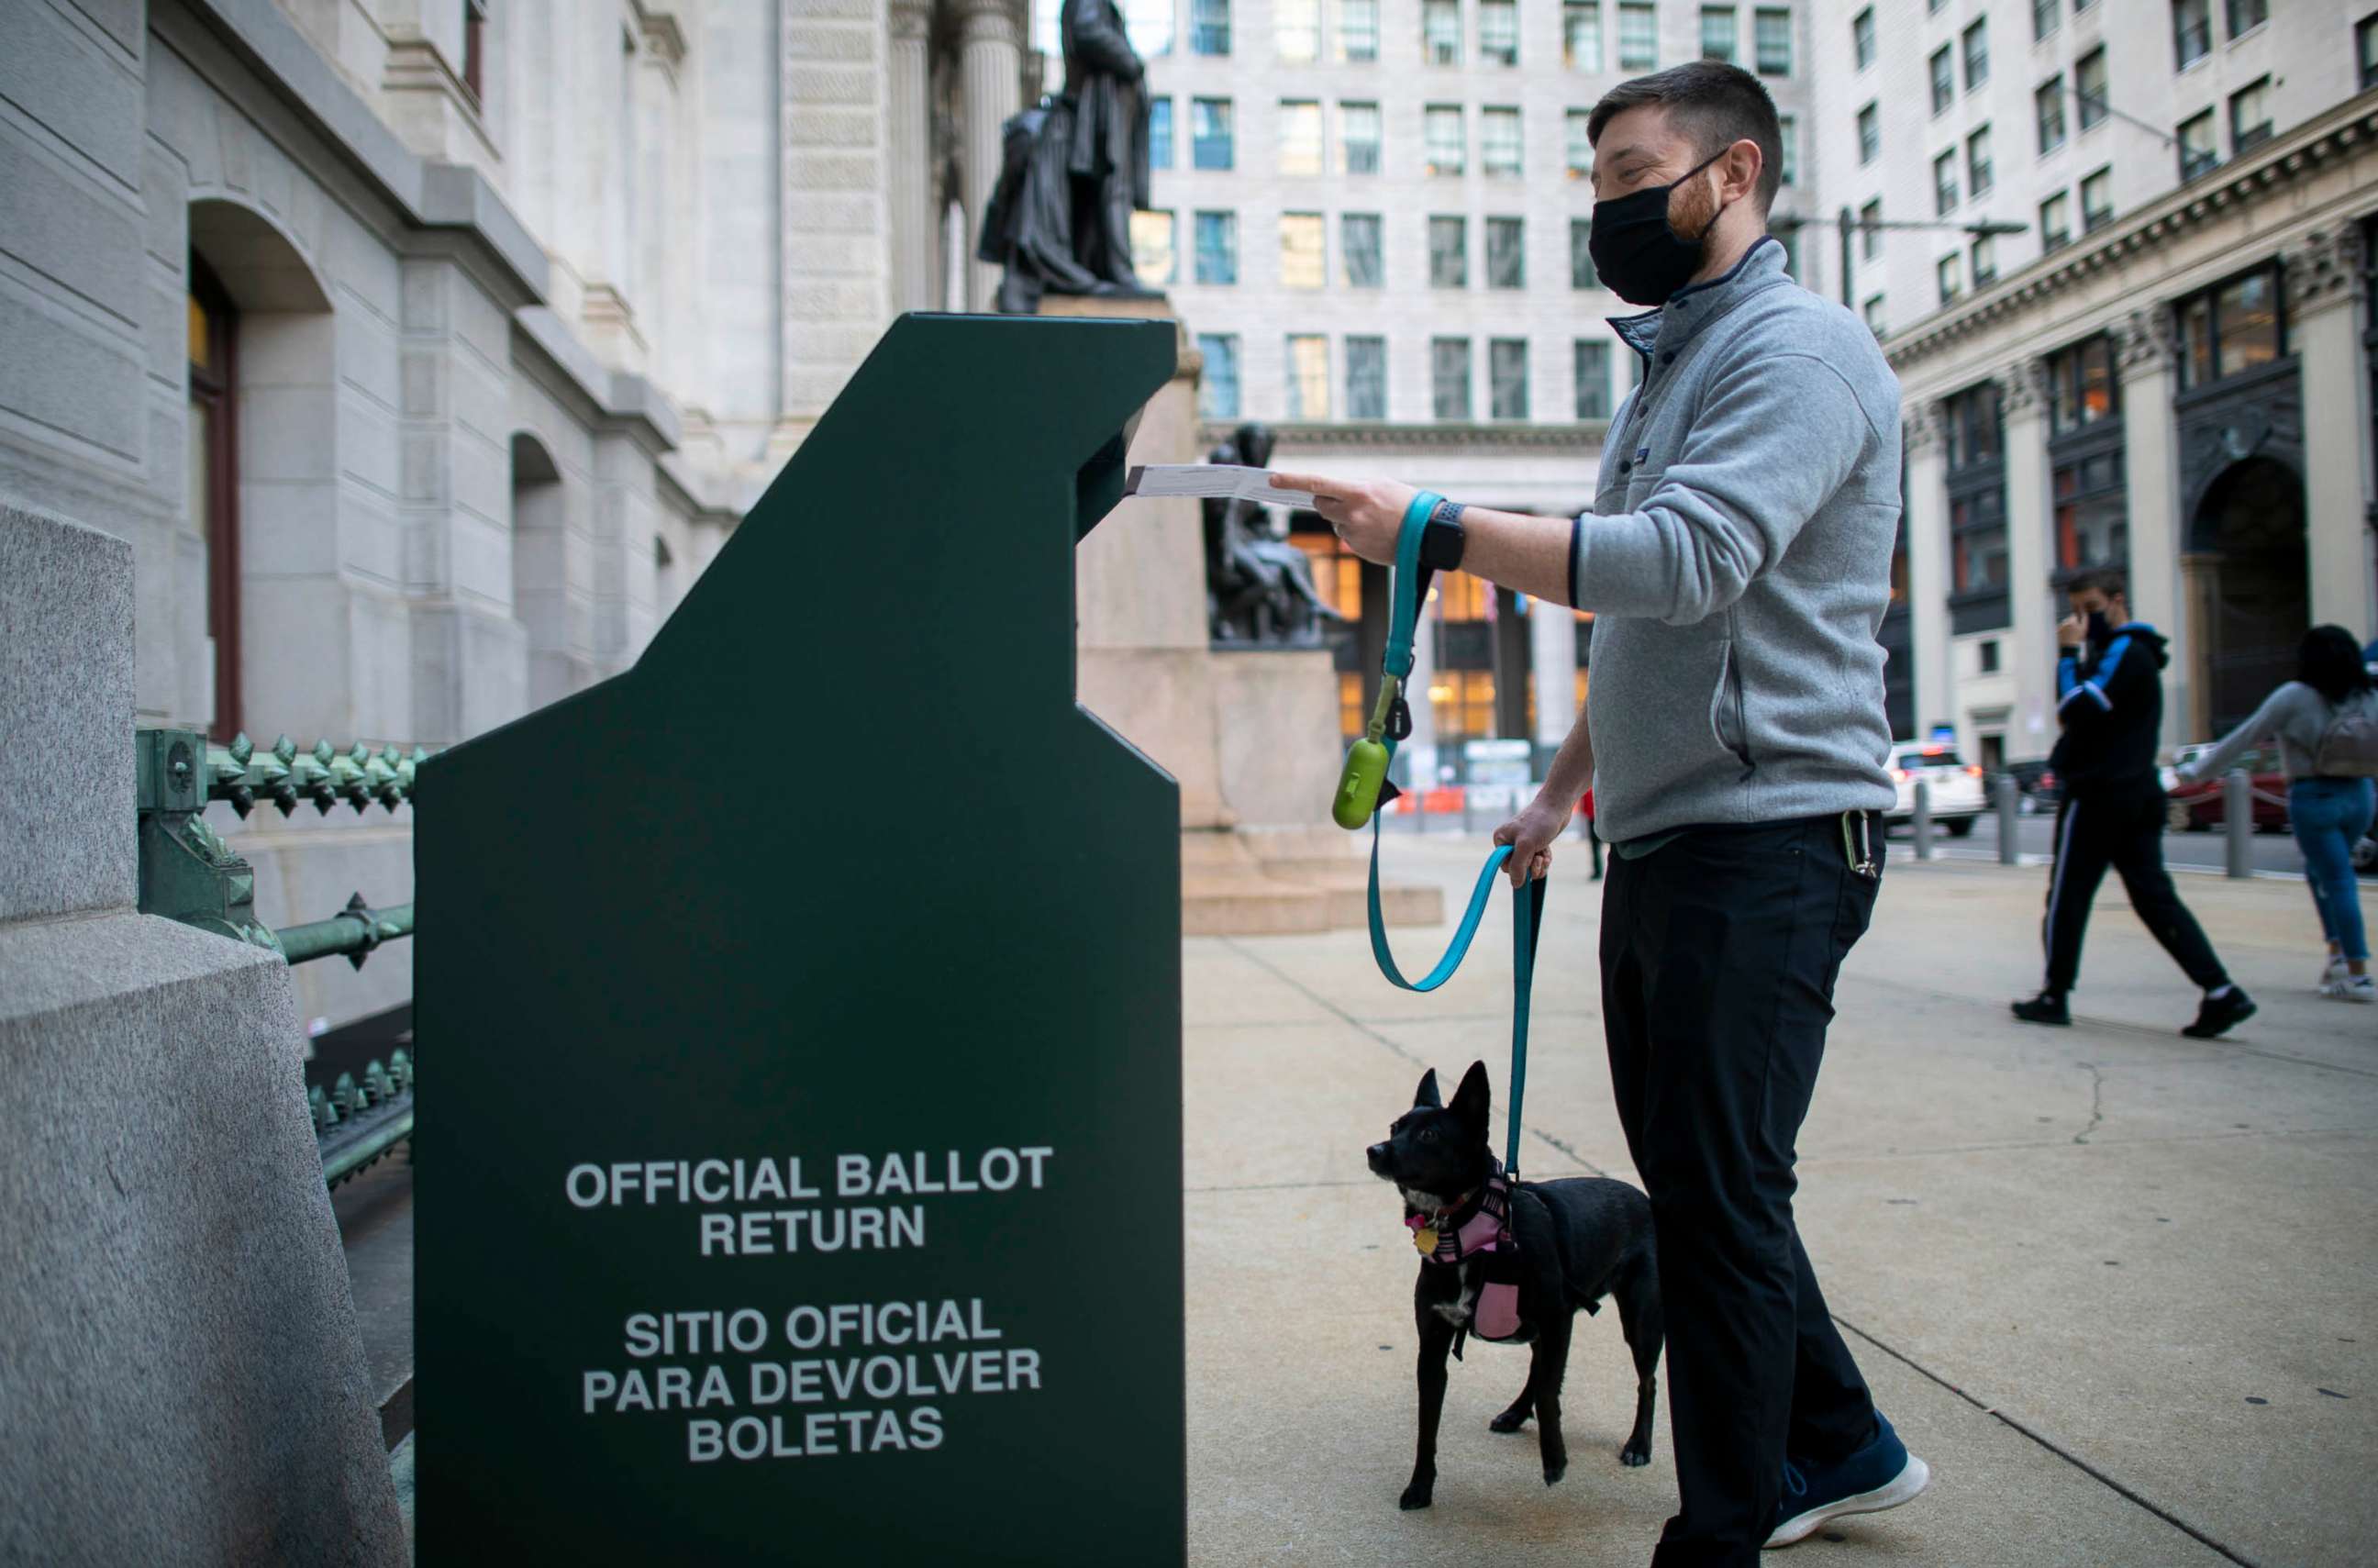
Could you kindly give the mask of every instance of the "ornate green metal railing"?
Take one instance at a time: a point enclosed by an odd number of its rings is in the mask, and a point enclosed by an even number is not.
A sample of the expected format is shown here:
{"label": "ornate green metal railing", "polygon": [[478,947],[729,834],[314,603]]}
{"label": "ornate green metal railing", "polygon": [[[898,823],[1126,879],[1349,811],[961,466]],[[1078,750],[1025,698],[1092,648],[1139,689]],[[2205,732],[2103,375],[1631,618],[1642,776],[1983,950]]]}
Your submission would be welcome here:
{"label": "ornate green metal railing", "polygon": [[414,1065],[405,1051],[395,1050],[385,1066],[376,1059],[368,1063],[360,1080],[352,1073],[342,1073],[330,1091],[318,1086],[309,1090],[308,1100],[320,1149],[326,1183],[333,1187],[360,1173],[412,1137],[414,1119]]}

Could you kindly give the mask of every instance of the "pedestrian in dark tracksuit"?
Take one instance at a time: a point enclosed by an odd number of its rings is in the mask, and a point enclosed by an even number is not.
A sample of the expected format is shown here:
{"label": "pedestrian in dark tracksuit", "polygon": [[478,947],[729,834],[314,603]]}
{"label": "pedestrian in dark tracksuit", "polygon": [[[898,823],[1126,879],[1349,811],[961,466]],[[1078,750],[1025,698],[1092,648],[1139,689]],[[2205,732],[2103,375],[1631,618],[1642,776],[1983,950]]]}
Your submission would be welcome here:
{"label": "pedestrian in dark tracksuit", "polygon": [[2204,994],[2197,1018],[2181,1031],[2195,1038],[2214,1038],[2254,1013],[2256,1005],[2231,983],[2197,921],[2179,898],[2163,861],[2161,844],[2168,807],[2156,764],[2163,713],[2161,671],[2168,662],[2166,640],[2148,624],[2131,620],[2121,574],[2110,571],[2087,573],[2070,586],[2073,615],[2060,625],[2059,714],[2063,731],[2049,764],[2063,787],[2043,933],[2048,958],[2044,987],[2037,996],[2012,1004],[2013,1014],[2026,1022],[2069,1024],[2068,996],[2077,983],[2081,950],[2094,899],[2108,867],[2120,874],[2135,913]]}

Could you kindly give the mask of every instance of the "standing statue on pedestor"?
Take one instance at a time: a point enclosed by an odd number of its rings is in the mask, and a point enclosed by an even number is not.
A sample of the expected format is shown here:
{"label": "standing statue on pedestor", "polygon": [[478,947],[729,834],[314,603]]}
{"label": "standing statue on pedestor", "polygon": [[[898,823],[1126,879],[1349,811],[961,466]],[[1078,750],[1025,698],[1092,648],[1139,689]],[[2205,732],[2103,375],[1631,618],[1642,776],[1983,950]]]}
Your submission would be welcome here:
{"label": "standing statue on pedestor", "polygon": [[1005,269],[996,305],[1002,313],[1035,314],[1043,293],[1146,297],[1159,292],[1143,286],[1134,268],[1130,231],[1131,215],[1150,203],[1147,98],[1143,63],[1132,48],[1116,0],[1064,0],[1060,23],[1066,75],[1063,93],[1014,116],[1004,126],[1002,172],[983,219],[977,259]]}
{"label": "standing statue on pedestor", "polygon": [[[1215,644],[1313,647],[1323,643],[1323,624],[1346,621],[1321,597],[1314,582],[1310,557],[1301,549],[1271,533],[1264,507],[1241,498],[1211,498],[1203,501],[1210,638]],[[1261,423],[1247,423],[1209,454],[1210,463],[1267,468],[1275,441],[1272,431]]]}

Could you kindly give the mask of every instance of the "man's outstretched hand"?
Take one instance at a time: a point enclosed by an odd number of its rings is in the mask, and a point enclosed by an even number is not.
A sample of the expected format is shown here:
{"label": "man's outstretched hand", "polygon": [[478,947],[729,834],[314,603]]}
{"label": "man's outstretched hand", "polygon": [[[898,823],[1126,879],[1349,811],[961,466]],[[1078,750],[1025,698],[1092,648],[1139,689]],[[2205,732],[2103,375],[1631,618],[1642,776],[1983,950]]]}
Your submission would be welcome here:
{"label": "man's outstretched hand", "polygon": [[1358,557],[1380,564],[1393,565],[1403,517],[1417,491],[1411,487],[1389,481],[1342,481],[1314,475],[1274,473],[1273,488],[1309,491],[1315,497],[1315,509]]}
{"label": "man's outstretched hand", "polygon": [[1495,829],[1493,843],[1513,847],[1505,869],[1517,888],[1531,879],[1548,876],[1552,858],[1549,847],[1567,826],[1567,814],[1540,796],[1518,815]]}

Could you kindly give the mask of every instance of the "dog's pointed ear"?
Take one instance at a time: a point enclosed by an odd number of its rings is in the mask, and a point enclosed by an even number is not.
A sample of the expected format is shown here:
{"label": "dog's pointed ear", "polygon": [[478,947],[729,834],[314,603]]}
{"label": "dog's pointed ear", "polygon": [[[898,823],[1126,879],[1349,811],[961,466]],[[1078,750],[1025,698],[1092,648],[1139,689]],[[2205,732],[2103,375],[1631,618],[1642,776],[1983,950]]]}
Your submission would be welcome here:
{"label": "dog's pointed ear", "polygon": [[1491,1105],[1491,1092],[1486,1070],[1483,1061],[1473,1063],[1464,1075],[1454,1098],[1451,1108],[1455,1116],[1466,1125],[1474,1125],[1483,1132],[1487,1126]]}
{"label": "dog's pointed ear", "polygon": [[1425,1072],[1417,1089],[1413,1108],[1441,1109],[1443,1104],[1434,1067]]}

